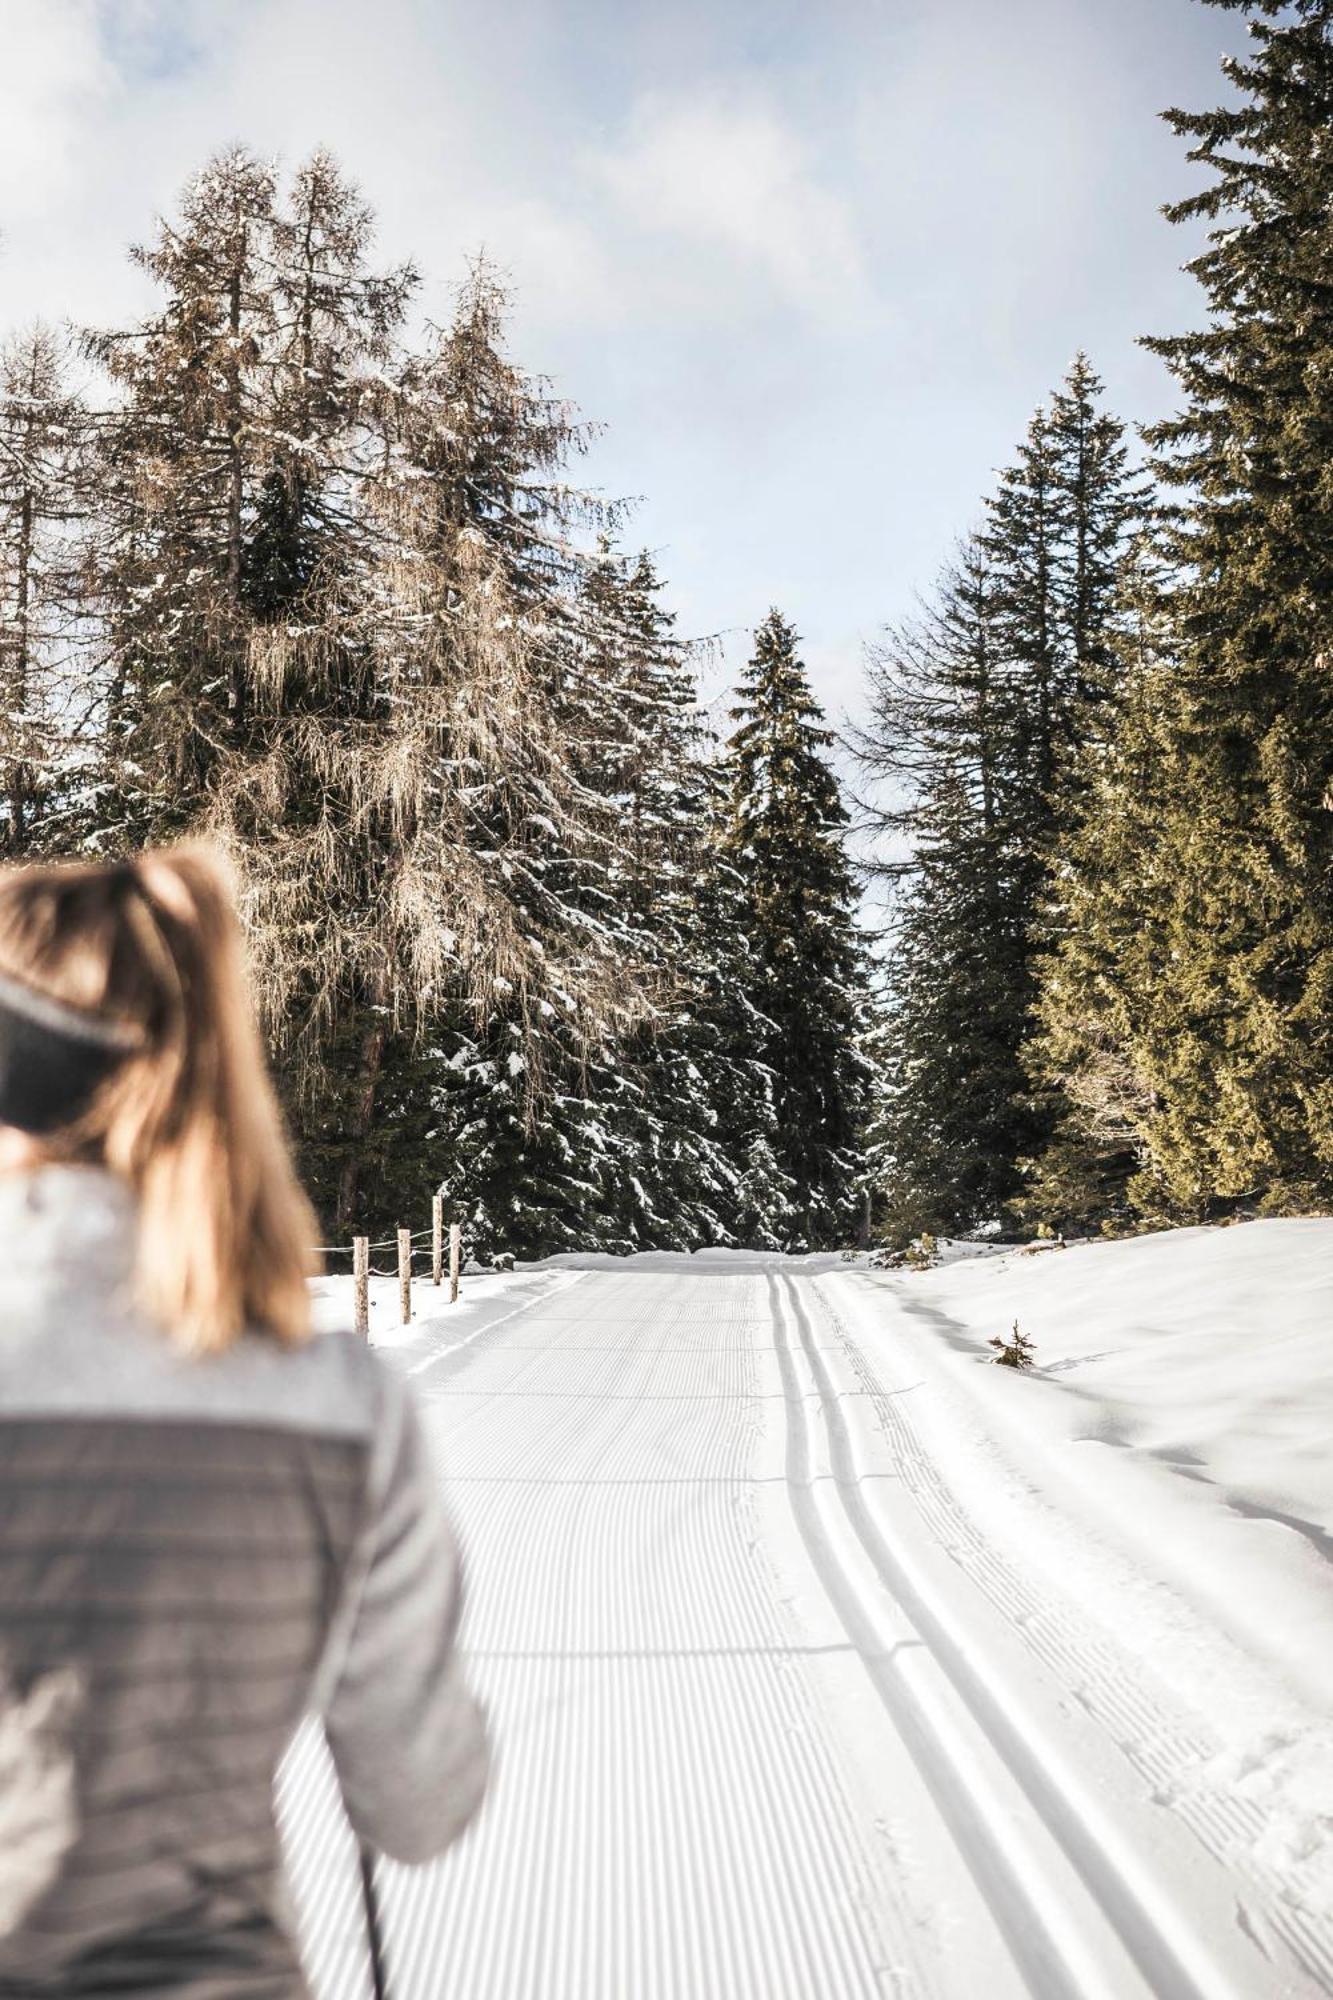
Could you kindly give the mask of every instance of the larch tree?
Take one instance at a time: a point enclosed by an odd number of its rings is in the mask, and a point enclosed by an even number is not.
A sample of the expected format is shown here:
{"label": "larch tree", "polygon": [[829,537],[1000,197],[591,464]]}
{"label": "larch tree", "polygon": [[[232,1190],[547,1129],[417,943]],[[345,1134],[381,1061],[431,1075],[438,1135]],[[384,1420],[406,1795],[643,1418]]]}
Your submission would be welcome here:
{"label": "larch tree", "polygon": [[[569,408],[504,354],[505,292],[491,270],[479,265],[465,287],[455,320],[426,355],[409,364],[397,393],[401,438],[374,495],[385,524],[386,561],[376,619],[386,683],[415,734],[412,767],[423,786],[404,799],[412,823],[448,841],[449,952],[419,969],[441,1009],[429,1038],[436,1052],[435,1127],[448,1195],[480,1245],[556,1249],[582,1239],[583,1218],[605,1204],[606,1167],[599,1124],[589,1111],[590,1075],[647,1007],[647,979],[625,907],[621,775],[609,751],[627,727],[609,662],[617,652],[588,578],[598,558],[586,535],[603,524],[602,509],[568,482],[568,460],[582,449],[586,431]],[[413,894],[439,896],[440,865],[433,862]]]}
{"label": "larch tree", "polygon": [[[101,837],[131,844],[203,831],[221,842],[236,860],[262,1007],[298,1137],[317,1136],[319,1088],[357,1042],[357,951],[369,948],[401,995],[408,983],[402,960],[366,934],[389,829],[360,796],[351,746],[383,731],[363,617],[374,545],[362,500],[370,469],[383,459],[373,394],[412,281],[411,272],[368,273],[370,214],[327,156],[319,153],[281,189],[274,169],[239,147],[217,158],[185,188],[177,218],[161,220],[154,242],[134,255],[162,291],[162,304],[137,326],[88,336],[119,397],[102,432],[99,588],[111,665]],[[315,1188],[326,1211],[338,1206],[317,1170]],[[341,1140],[343,1172],[359,1135],[350,1129]]]}
{"label": "larch tree", "polygon": [[374,233],[372,212],[330,156],[320,150],[300,167],[276,200],[256,252],[268,302],[266,342],[255,359],[262,390],[253,425],[254,457],[247,480],[241,598],[248,629],[244,699],[210,780],[202,825],[235,856],[257,982],[305,1172],[329,1221],[344,1228],[354,1219],[374,1117],[379,1051],[389,1017],[415,1014],[413,940],[404,924],[385,919],[385,888],[399,863],[392,817],[370,774],[405,744],[390,715],[366,614],[384,551],[367,497],[388,455],[384,382],[416,276],[410,265],[379,271],[369,263]]}
{"label": "larch tree", "polygon": [[166,297],[141,326],[89,338],[120,394],[104,437],[100,582],[113,663],[103,824],[122,843],[204,830],[229,848],[238,865],[260,997],[308,1177],[332,1227],[401,1203],[407,1177],[416,1198],[449,1123],[436,1099],[463,1028],[496,1041],[529,1125],[556,1020],[576,1044],[637,1003],[616,923],[592,907],[614,845],[613,808],[582,783],[569,746],[596,695],[580,683],[576,591],[581,559],[570,529],[583,504],[564,484],[564,458],[581,436],[567,410],[502,356],[503,291],[485,269],[473,273],[453,322],[422,355],[403,354],[396,337],[414,276],[369,268],[371,216],[327,155],[316,155],[283,190],[268,167],[239,149],[211,163],[140,258]]}
{"label": "larch tree", "polygon": [[59,843],[86,752],[87,728],[95,705],[93,664],[83,582],[90,497],[86,478],[89,412],[72,387],[64,344],[51,328],[39,324],[9,341],[0,354],[0,858],[10,861]]}
{"label": "larch tree", "polygon": [[[285,198],[276,203],[262,242],[262,261],[271,299],[271,340],[263,359],[265,389],[262,436],[266,447],[260,490],[253,498],[242,562],[246,605],[259,622],[279,627],[289,612],[326,608],[338,582],[347,598],[362,573],[368,532],[359,500],[367,470],[380,459],[381,374],[390,361],[418,275],[410,264],[382,272],[366,268],[375,233],[372,210],[327,150],[319,149],[295,171]],[[282,645],[284,664],[291,663],[291,647]]]}
{"label": "larch tree", "polygon": [[244,600],[246,542],[262,475],[266,369],[273,331],[273,300],[262,258],[277,193],[273,171],[241,148],[216,158],[184,191],[177,220],[160,220],[155,241],[130,253],[165,294],[160,308],[135,327],[88,334],[87,349],[105,368],[120,399],[102,433],[100,590],[111,664],[109,734],[116,779],[103,792],[103,836],[139,842],[195,828],[219,759],[243,729],[250,689],[250,620]]}

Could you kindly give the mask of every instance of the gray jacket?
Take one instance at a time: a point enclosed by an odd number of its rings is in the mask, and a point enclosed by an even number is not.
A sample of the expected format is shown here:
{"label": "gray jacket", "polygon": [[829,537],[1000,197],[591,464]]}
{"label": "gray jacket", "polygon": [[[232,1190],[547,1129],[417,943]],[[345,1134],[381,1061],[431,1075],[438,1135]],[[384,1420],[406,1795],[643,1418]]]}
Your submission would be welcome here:
{"label": "gray jacket", "polygon": [[460,1602],[459,1557],[407,1389],[354,1335],[322,1336],[295,1350],[254,1336],[212,1360],[188,1360],[136,1312],[128,1295],[135,1221],[129,1194],[106,1174],[54,1168],[0,1184],[0,1942],[0,1997],[170,1993],[196,2000],[286,2000],[305,1991],[289,1934],[271,1797],[274,1771],[303,1713],[321,1714],[352,1826],[366,1842],[403,1861],[439,1854],[467,1823],[486,1785],[486,1734],[453,1652]]}

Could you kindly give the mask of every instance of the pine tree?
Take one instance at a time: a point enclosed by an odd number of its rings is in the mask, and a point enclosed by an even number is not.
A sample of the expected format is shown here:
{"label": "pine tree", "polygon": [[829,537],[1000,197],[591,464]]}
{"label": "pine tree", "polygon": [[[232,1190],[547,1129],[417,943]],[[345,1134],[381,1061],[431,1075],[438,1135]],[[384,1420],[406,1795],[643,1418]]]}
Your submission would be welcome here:
{"label": "pine tree", "polygon": [[791,624],[774,608],[756,632],[754,653],[741,682],[730,744],[731,818],[726,847],[743,883],[748,927],[759,973],[753,1003],[767,1026],[760,1053],[773,1076],[778,1163],[794,1184],[798,1222],[794,1242],[811,1248],[845,1240],[855,1226],[857,1151],[863,1117],[864,1069],[856,1046],[865,1007],[866,971],[854,916],[856,895],[843,840],[848,817],[827,754],[833,740],[811,691]]}
{"label": "pine tree", "polygon": [[90,635],[83,613],[81,571],[89,502],[86,475],[88,412],[71,388],[62,343],[50,328],[39,325],[9,342],[0,355],[0,858],[11,860],[58,842],[85,752],[81,739],[90,708]]}
{"label": "pine tree", "polygon": [[[1249,14],[1250,57],[1223,65],[1241,101],[1218,111],[1166,114],[1212,181],[1167,214],[1211,223],[1206,249],[1190,264],[1210,307],[1204,331],[1147,342],[1169,365],[1185,397],[1182,413],[1150,431],[1159,474],[1178,494],[1169,553],[1182,574],[1170,601],[1177,665],[1150,683],[1157,714],[1139,713],[1131,742],[1111,767],[1085,839],[1068,910],[1092,927],[1082,961],[1064,950],[1056,973],[1070,991],[1052,1029],[1077,1034],[1064,1059],[1084,1068],[1105,1045],[1129,1078],[1128,1115],[1141,1168],[1130,1190],[1139,1214],[1193,1217],[1241,1202],[1280,1208],[1325,1204],[1333,1192],[1333,749],[1333,508],[1326,469],[1333,437],[1333,153],[1333,3],[1311,0],[1292,6],[1219,0]],[[1092,857],[1114,844],[1124,863],[1093,897]],[[1140,852],[1129,852],[1120,830],[1150,819]]]}

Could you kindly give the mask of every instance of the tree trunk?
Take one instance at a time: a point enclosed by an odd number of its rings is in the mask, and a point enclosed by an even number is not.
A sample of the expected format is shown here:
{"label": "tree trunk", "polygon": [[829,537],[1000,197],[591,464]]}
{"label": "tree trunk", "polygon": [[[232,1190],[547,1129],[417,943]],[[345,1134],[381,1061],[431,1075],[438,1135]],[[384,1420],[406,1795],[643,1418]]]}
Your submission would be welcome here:
{"label": "tree trunk", "polygon": [[361,1080],[347,1122],[346,1133],[348,1149],[339,1175],[335,1222],[339,1232],[345,1234],[357,1218],[363,1160],[362,1147],[372,1131],[378,1082],[388,1037],[388,1028],[383,1018],[377,1016],[362,1038],[360,1062]]}
{"label": "tree trunk", "polygon": [[27,762],[30,628],[30,580],[33,538],[33,497],[31,489],[25,487],[21,504],[16,586],[16,644],[13,676],[8,694],[15,719],[16,736],[9,778],[10,816],[10,853],[16,856],[25,853],[28,841],[28,800],[30,788]]}
{"label": "tree trunk", "polygon": [[231,338],[227,424],[229,473],[227,507],[227,621],[229,641],[229,703],[233,733],[238,735],[244,722],[246,703],[246,664],[243,653],[241,608],[243,501],[242,421],[239,350],[242,300],[242,272],[248,237],[243,229],[238,255],[230,276],[228,325]]}

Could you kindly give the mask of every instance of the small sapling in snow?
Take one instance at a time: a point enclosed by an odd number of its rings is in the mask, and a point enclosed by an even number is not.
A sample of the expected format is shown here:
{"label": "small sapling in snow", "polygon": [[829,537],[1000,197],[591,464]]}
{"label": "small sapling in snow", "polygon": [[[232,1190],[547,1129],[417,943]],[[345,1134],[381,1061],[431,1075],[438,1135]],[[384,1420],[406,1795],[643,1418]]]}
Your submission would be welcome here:
{"label": "small sapling in snow", "polygon": [[990,1338],[989,1345],[997,1351],[994,1358],[996,1364],[1016,1369],[1024,1369],[1032,1366],[1035,1358],[1034,1345],[1029,1335],[1022,1332],[1016,1319],[1013,1324],[1012,1337],[1007,1340],[997,1337]]}
{"label": "small sapling in snow", "polygon": [[1055,1231],[1050,1224],[1043,1222],[1038,1225],[1035,1240],[1024,1246],[1022,1254],[1031,1255],[1051,1250],[1064,1250],[1067,1246],[1063,1233]]}
{"label": "small sapling in snow", "polygon": [[908,1268],[915,1270],[924,1270],[932,1268],[938,1260],[938,1241],[933,1233],[927,1231],[922,1233],[907,1247],[904,1260]]}

